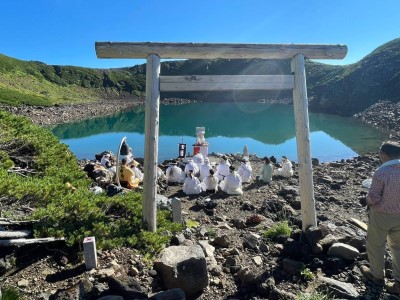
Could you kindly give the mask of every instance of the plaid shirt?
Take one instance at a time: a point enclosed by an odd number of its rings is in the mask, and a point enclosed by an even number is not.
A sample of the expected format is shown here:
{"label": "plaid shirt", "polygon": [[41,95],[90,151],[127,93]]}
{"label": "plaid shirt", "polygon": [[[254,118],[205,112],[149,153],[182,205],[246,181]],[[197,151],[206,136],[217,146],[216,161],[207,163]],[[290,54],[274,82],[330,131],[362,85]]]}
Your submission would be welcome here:
{"label": "plaid shirt", "polygon": [[379,212],[383,213],[387,213],[400,214],[400,160],[393,160],[384,164],[379,168],[376,171],[373,176],[371,186],[367,197],[367,201],[370,206],[374,209]]}

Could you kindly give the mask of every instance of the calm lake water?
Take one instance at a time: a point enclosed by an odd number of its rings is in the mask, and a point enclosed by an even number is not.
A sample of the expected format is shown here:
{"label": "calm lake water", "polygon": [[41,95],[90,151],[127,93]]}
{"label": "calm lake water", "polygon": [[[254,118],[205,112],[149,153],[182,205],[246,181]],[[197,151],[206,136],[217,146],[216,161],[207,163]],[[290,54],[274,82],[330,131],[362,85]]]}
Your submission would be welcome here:
{"label": "calm lake water", "polygon": [[[293,106],[274,104],[231,102],[233,103],[197,103],[181,105],[161,105],[160,110],[159,143],[159,162],[178,156],[178,143],[187,143],[188,152],[193,153],[193,144],[196,139],[196,127],[206,127],[205,137],[209,145],[209,153],[233,153],[242,152],[244,145],[248,145],[249,152],[261,157],[273,155],[279,157],[285,154],[291,161],[297,161],[297,154]],[[136,157],[144,157],[144,134],[145,118],[144,107],[140,106],[131,111],[119,113],[113,116],[96,118],[76,123],[58,125],[49,128],[62,142],[68,145],[73,153],[80,159],[84,158],[93,159],[95,154],[106,150],[110,150],[116,153],[122,138],[126,136],[128,143],[132,148]],[[334,161],[354,157],[369,151],[376,151],[382,142],[387,136],[381,132],[362,123],[352,118],[346,118],[330,115],[310,113],[311,147],[312,157],[316,157],[321,161]]]}

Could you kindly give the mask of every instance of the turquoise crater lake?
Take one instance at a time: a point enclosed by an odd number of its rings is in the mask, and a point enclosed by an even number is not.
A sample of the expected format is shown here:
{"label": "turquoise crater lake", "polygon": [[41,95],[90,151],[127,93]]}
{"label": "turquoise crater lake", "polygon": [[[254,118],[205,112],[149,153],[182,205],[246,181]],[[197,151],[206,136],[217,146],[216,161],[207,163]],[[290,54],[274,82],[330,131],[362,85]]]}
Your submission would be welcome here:
{"label": "turquoise crater lake", "polygon": [[[295,126],[293,106],[280,104],[249,103],[241,102],[229,103],[196,103],[180,105],[160,105],[159,141],[159,162],[178,156],[178,143],[187,143],[188,152],[193,153],[192,145],[196,139],[195,127],[206,127],[205,137],[209,145],[209,153],[233,153],[242,152],[244,145],[248,145],[250,154],[256,154],[261,157],[273,155],[279,157],[285,154],[291,161],[297,161],[297,150],[295,134]],[[73,153],[80,159],[93,159],[95,154],[106,150],[110,150],[116,153],[122,138],[126,136],[128,143],[133,149],[135,157],[144,157],[144,135],[145,117],[144,106],[139,106],[130,111],[122,112],[112,116],[95,118],[75,123],[57,125],[49,128],[63,143],[67,144]],[[310,113],[311,149],[312,157],[316,157],[322,162],[351,158],[370,151],[376,151],[387,135],[352,118],[347,118],[331,115]]]}

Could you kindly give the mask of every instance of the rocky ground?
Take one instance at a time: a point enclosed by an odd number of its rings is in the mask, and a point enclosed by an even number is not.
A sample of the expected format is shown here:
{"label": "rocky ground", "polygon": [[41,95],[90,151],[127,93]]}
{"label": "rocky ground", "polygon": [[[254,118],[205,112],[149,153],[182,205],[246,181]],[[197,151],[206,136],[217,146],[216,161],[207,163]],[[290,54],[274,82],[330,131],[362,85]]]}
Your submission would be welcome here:
{"label": "rocky ground", "polygon": [[[207,254],[209,284],[202,292],[188,297],[194,299],[295,299],[296,295],[318,289],[329,289],[331,298],[344,299],[400,299],[396,296],[389,294],[383,289],[366,281],[360,274],[359,266],[366,262],[365,245],[365,231],[352,223],[352,218],[367,222],[366,208],[362,204],[368,190],[362,184],[379,165],[377,154],[370,154],[350,160],[319,164],[313,167],[316,215],[319,227],[301,233],[301,216],[297,165],[294,163],[295,175],[289,179],[275,177],[271,185],[255,181],[244,186],[244,194],[240,196],[228,196],[220,192],[211,195],[185,196],[181,190],[181,186],[171,186],[162,193],[167,198],[180,197],[182,204],[184,220],[192,220],[192,227],[171,239],[171,244],[188,246],[201,243]],[[99,268],[86,272],[79,254],[71,255],[70,249],[57,245],[23,247],[19,249],[0,248],[0,286],[15,286],[29,299],[95,299],[106,293],[118,294],[127,299],[139,299],[167,289],[163,284],[162,274],[144,261],[142,256],[134,249],[123,248],[98,253]],[[390,115],[394,126],[400,124],[400,115],[393,112],[396,107],[384,104],[378,108],[373,107],[362,115],[364,121],[380,126],[377,122]],[[286,219],[294,230],[290,237],[264,238],[263,231]],[[251,154],[250,161],[253,167],[254,174],[258,174],[262,164],[261,159]],[[240,155],[230,154],[230,161],[238,167]],[[391,277],[391,264],[388,258],[387,277]],[[42,119],[35,114],[29,114],[35,120]],[[78,293],[83,293],[86,298],[78,298]],[[398,130],[392,137],[398,139]],[[12,205],[1,200],[3,205]],[[174,299],[181,299],[176,294]]]}

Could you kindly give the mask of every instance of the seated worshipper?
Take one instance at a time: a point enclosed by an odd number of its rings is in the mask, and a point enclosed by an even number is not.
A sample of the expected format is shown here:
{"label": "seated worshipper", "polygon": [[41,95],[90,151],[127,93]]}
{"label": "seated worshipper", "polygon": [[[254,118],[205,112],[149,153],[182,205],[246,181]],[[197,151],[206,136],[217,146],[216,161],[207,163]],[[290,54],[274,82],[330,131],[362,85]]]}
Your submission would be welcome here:
{"label": "seated worshipper", "polygon": [[199,180],[202,181],[203,181],[203,179],[209,175],[209,171],[213,168],[212,167],[210,163],[209,158],[206,157],[204,160],[204,162],[200,167],[200,173]]}
{"label": "seated worshipper", "polygon": [[220,184],[220,189],[230,195],[239,195],[243,194],[242,187],[242,180],[239,174],[235,171],[235,167],[234,166],[230,166],[229,168],[230,172]]}
{"label": "seated worshipper", "polygon": [[166,180],[166,176],[163,171],[158,165],[157,168],[157,180],[163,181]]}
{"label": "seated worshipper", "polygon": [[252,168],[249,161],[247,157],[244,157],[238,169],[238,174],[241,176],[243,184],[244,183],[248,183],[251,181],[252,175]]}
{"label": "seated worshipper", "polygon": [[189,159],[188,163],[185,166],[184,171],[187,176],[189,175],[190,170],[194,171],[193,172],[193,175],[196,176],[199,172],[199,168],[195,162],[194,163],[193,159]]}
{"label": "seated worshipper", "polygon": [[139,168],[138,169],[139,162],[137,162],[137,161],[133,159],[131,165],[131,169],[134,171],[135,175],[140,181],[141,183],[143,180],[143,174]]}
{"label": "seated worshipper", "polygon": [[166,171],[166,180],[167,184],[177,184],[182,182],[183,181],[182,178],[184,175],[182,169],[177,166],[177,163],[170,163]]}
{"label": "seated worshipper", "polygon": [[221,158],[221,161],[218,165],[216,169],[216,174],[219,180],[220,181],[221,181],[230,173],[229,171],[230,163],[226,156],[224,154]]}
{"label": "seated worshipper", "polygon": [[111,160],[111,156],[108,152],[107,154],[103,155],[102,159],[101,157],[101,162],[100,162],[102,166],[108,170],[114,172],[115,174],[116,170],[116,167],[112,165]]}
{"label": "seated worshipper", "polygon": [[218,178],[215,174],[213,169],[209,169],[209,175],[204,178],[202,182],[203,184],[203,189],[204,191],[214,193],[218,191],[218,182],[219,182]]}
{"label": "seated worshipper", "polygon": [[202,154],[202,152],[201,154],[200,152],[196,154],[193,158],[194,163],[198,166],[199,169],[200,167],[204,162],[204,158]]}
{"label": "seated worshipper", "polygon": [[264,165],[262,167],[260,176],[260,180],[265,181],[263,182],[269,183],[272,181],[273,169],[273,167],[269,158],[265,156],[264,161],[265,162]]}
{"label": "seated worshipper", "polygon": [[202,192],[202,187],[200,182],[198,178],[193,175],[193,170],[191,170],[190,169],[189,174],[185,179],[183,186],[183,191],[186,195],[190,195],[199,194]]}
{"label": "seated worshipper", "polygon": [[120,166],[118,174],[119,174],[119,178],[121,185],[121,186],[125,187],[129,189],[133,189],[139,186],[139,178],[136,177],[134,172],[127,164],[127,159],[123,158],[125,159],[122,159],[122,165]]}
{"label": "seated worshipper", "polygon": [[133,152],[132,148],[129,148],[128,150],[128,154],[124,157],[121,158],[126,158],[127,160],[127,164],[130,165],[131,165],[134,160]]}
{"label": "seated worshipper", "polygon": [[275,171],[275,175],[276,175],[288,178],[292,176],[293,176],[292,163],[288,160],[286,156],[282,156],[282,167],[276,170]]}

